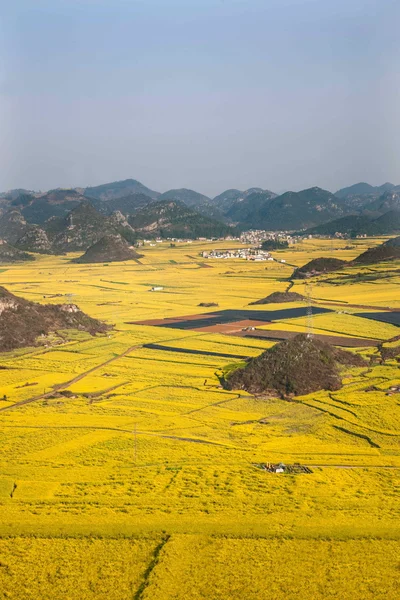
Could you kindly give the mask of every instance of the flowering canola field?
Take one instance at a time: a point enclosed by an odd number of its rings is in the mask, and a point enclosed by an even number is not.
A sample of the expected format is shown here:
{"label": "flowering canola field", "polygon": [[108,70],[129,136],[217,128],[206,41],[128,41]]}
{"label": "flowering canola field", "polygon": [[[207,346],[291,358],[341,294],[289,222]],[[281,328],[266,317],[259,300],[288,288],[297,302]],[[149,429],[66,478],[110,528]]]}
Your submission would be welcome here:
{"label": "flowering canola field", "polygon": [[[273,255],[281,262],[251,263],[239,260],[206,261],[198,255],[203,249],[233,247],[233,242],[145,246],[142,261],[99,265],[70,264],[71,257],[38,257],[34,264],[10,266],[0,273],[0,283],[16,294],[37,302],[73,302],[90,315],[115,325],[110,334],[94,337],[82,332],[61,332],[56,343],[0,355],[0,503],[0,597],[16,599],[173,598],[398,598],[400,447],[400,396],[390,390],[400,383],[399,366],[394,358],[380,364],[376,347],[354,349],[372,361],[362,368],[347,369],[343,374],[343,388],[336,392],[318,392],[289,402],[275,398],[256,398],[246,393],[222,390],[218,376],[227,366],[241,361],[234,356],[256,356],[273,342],[214,333],[133,324],[137,321],[247,308],[249,303],[289,287],[292,269],[318,256],[334,256],[349,260],[381,239],[351,242],[309,240]],[[398,262],[369,267],[351,267],[315,280],[312,293],[317,303],[333,311],[313,317],[315,333],[374,339],[392,348],[398,344],[399,327],[355,315],[370,310],[361,306],[400,308]],[[302,463],[311,467],[311,475],[274,475],[256,468],[262,462]],[[290,331],[306,331],[306,318],[283,319],[262,327]],[[299,304],[256,306],[260,310],[299,306]],[[304,282],[296,281],[290,290],[304,292]],[[218,302],[218,309],[199,307],[204,302]],[[164,288],[158,292],[149,292],[154,285]]]}

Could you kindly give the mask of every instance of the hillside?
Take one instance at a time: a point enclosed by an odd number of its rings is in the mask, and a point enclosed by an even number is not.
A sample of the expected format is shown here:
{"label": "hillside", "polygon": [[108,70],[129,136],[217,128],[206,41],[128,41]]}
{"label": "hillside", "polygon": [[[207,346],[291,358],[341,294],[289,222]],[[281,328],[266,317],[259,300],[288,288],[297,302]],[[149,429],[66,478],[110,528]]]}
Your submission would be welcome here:
{"label": "hillside", "polygon": [[112,235],[110,234],[103,237],[97,242],[88,248],[82,256],[73,260],[72,262],[79,263],[105,263],[131,260],[135,260],[143,256],[137,253],[129,244],[126,240],[119,235]]}
{"label": "hillside", "polygon": [[220,222],[202,215],[186,206],[183,202],[165,200],[153,203],[137,212],[129,218],[129,223],[135,230],[139,234],[146,237],[153,237],[157,236],[166,237],[186,238],[209,237],[222,237],[234,234],[235,232],[232,228]]}
{"label": "hillside", "polygon": [[129,242],[134,244],[137,240],[138,236],[134,229],[130,225],[127,218],[119,211],[115,211],[107,218],[108,226],[110,227],[109,231],[112,232],[117,233],[127,240]]}
{"label": "hillside", "polygon": [[383,191],[377,191],[377,188],[365,182],[360,182],[344,188],[340,189],[334,193],[338,198],[345,198],[349,196],[379,194]]}
{"label": "hillside", "polygon": [[372,202],[373,202],[385,193],[396,189],[397,186],[390,183],[386,183],[380,186],[372,186],[364,182],[362,182],[339,190],[334,194],[339,198],[343,199],[349,208],[360,212]]}
{"label": "hillside", "polygon": [[0,287],[0,351],[2,352],[29,346],[36,345],[38,337],[61,329],[78,329],[86,331],[92,334],[104,332],[111,328],[105,324],[81,312],[77,306],[72,304],[54,305],[49,304],[43,305],[20,298],[7,291],[4,287]]}
{"label": "hillside", "polygon": [[291,339],[278,344],[267,350],[257,357],[250,360],[247,365],[232,372],[225,380],[225,388],[232,390],[241,389],[254,394],[270,394],[282,396],[295,395],[303,395],[320,390],[339,390],[342,386],[340,371],[340,366],[360,366],[366,363],[359,356],[336,348],[328,344],[301,334]]}
{"label": "hillside", "polygon": [[158,200],[172,200],[180,202],[193,209],[197,212],[207,217],[223,221],[223,215],[219,208],[209,197],[190,189],[182,188],[180,189],[173,189],[163,193],[159,196]]}
{"label": "hillside", "polygon": [[255,228],[255,225],[257,217],[269,201],[276,197],[276,195],[268,190],[262,191],[253,191],[244,197],[236,199],[225,213],[225,215],[231,222],[236,223],[242,228]]}
{"label": "hillside", "polygon": [[400,259],[400,236],[396,238],[391,239],[384,243],[378,246],[369,249],[358,256],[353,262],[356,264],[373,264],[388,260]]}
{"label": "hillside", "polygon": [[17,262],[30,261],[35,260],[35,257],[14,247],[10,245],[4,240],[0,240],[0,264],[5,264]]}
{"label": "hillside", "polygon": [[337,198],[329,192],[320,188],[315,187],[299,192],[288,192],[276,197],[267,191],[259,194],[252,194],[242,202],[236,202],[226,214],[233,222],[240,223],[240,228],[252,228],[265,229],[270,231],[283,230],[293,230],[307,228],[344,215],[349,212],[343,200]]}
{"label": "hillside", "polygon": [[31,196],[29,200],[24,196],[20,196],[14,200],[13,205],[19,208],[25,219],[30,223],[42,225],[51,217],[63,216],[81,203],[86,200],[84,196],[75,189],[56,189],[48,192],[38,197]]}
{"label": "hillside", "polygon": [[30,225],[24,234],[17,240],[15,244],[19,249],[37,253],[52,253],[52,245],[49,239],[45,230],[37,225]]}
{"label": "hillside", "polygon": [[348,264],[346,261],[340,259],[332,258],[316,258],[301,267],[297,268],[294,272],[292,276],[293,279],[301,279],[310,277],[339,270]]}
{"label": "hillside", "polygon": [[211,201],[220,212],[224,215],[227,213],[236,202],[242,202],[246,198],[252,194],[264,193],[264,191],[272,196],[276,196],[273,193],[263,189],[254,187],[243,191],[236,189],[229,189],[214,197]]}
{"label": "hillside", "polygon": [[137,210],[153,202],[153,200],[150,196],[140,193],[133,193],[128,195],[113,199],[105,200],[94,199],[91,201],[95,208],[104,214],[109,215],[116,211],[118,211],[126,216],[133,214]]}
{"label": "hillside", "polygon": [[17,208],[11,208],[0,216],[0,239],[6,240],[8,243],[13,244],[22,236],[26,233],[29,227],[25,219]]}
{"label": "hillside", "polygon": [[369,212],[376,213],[383,213],[394,210],[400,210],[400,191],[395,189],[384,193],[375,200],[367,204],[364,208],[364,210]]}
{"label": "hillside", "polygon": [[127,196],[133,194],[143,194],[155,200],[160,194],[157,192],[152,190],[133,178],[120,181],[112,182],[104,184],[98,186],[88,187],[85,190],[85,196],[89,198],[93,198],[106,201]]}
{"label": "hillside", "polygon": [[110,223],[108,218],[101,214],[92,206],[90,202],[86,201],[74,209],[63,218],[56,218],[51,220],[46,223],[46,231],[51,243],[53,251],[57,253],[63,253],[81,250],[85,250],[105,235],[109,233],[116,233],[115,228]]}
{"label": "hillside", "polygon": [[347,234],[351,237],[355,237],[358,235],[389,235],[400,230],[400,210],[391,210],[377,217],[373,217],[365,215],[349,215],[308,229],[302,232],[297,232],[306,235],[335,235],[335,233]]}

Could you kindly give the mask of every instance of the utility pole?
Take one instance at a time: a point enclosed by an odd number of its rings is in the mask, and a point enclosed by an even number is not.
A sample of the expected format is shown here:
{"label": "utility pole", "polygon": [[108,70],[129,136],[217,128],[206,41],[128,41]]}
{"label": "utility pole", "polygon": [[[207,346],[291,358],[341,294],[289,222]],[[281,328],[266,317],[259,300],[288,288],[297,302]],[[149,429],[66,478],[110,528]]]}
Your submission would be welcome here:
{"label": "utility pole", "polygon": [[307,312],[307,338],[310,339],[313,337],[313,324],[312,301],[312,287],[311,283],[306,283],[306,290]]}

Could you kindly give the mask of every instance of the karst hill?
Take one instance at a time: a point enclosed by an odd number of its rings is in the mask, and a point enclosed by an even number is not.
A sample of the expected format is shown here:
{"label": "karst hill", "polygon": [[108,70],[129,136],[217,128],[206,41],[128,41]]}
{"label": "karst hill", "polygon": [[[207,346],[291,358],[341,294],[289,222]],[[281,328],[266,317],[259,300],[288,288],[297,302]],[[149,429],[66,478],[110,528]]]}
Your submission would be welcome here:
{"label": "karst hill", "polygon": [[234,371],[226,377],[224,384],[227,389],[241,389],[254,394],[266,394],[284,397],[292,395],[303,395],[320,390],[339,390],[342,386],[340,368],[344,366],[361,366],[365,364],[364,360],[358,355],[342,350],[319,340],[301,334],[293,338],[275,345],[256,358],[250,360],[247,365]]}
{"label": "karst hill", "polygon": [[16,296],[0,285],[0,352],[7,351],[18,348],[36,345],[38,337],[58,330],[69,329],[78,329],[93,334],[106,332],[111,327],[106,324],[90,317],[83,312],[75,304],[64,304],[58,305],[48,304],[42,305]]}
{"label": "karst hill", "polygon": [[97,242],[88,248],[88,250],[81,256],[72,261],[76,263],[99,263],[118,262],[132,260],[136,260],[143,256],[135,251],[125,239],[118,234],[110,234],[103,237]]}

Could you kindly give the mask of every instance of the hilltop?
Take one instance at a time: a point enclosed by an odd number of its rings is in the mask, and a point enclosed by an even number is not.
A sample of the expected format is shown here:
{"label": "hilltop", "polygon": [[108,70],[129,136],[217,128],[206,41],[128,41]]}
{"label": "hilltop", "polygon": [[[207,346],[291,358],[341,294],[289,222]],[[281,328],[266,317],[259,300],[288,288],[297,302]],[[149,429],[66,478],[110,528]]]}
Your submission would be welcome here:
{"label": "hilltop", "polygon": [[133,178],[120,181],[112,182],[96,186],[85,188],[85,196],[89,198],[94,198],[105,201],[125,197],[132,194],[143,194],[155,200],[160,194],[157,192],[152,190]]}
{"label": "hilltop", "polygon": [[249,303],[249,305],[263,305],[273,303],[281,303],[300,302],[305,300],[304,296],[296,292],[273,292],[266,297],[260,300]]}
{"label": "hilltop", "polygon": [[349,264],[345,261],[340,259],[326,257],[328,258],[317,258],[310,261],[301,267],[297,268],[294,272],[292,276],[293,279],[300,279],[307,278],[312,276],[316,276],[338,270]]}
{"label": "hilltop", "polygon": [[51,304],[43,305],[29,301],[14,295],[0,285],[0,351],[2,352],[28,346],[36,345],[38,337],[61,329],[80,329],[93,334],[107,331],[111,327],[104,323],[90,317],[84,313],[74,304],[53,305]]}
{"label": "hilltop", "polygon": [[235,370],[226,377],[224,384],[226,388],[232,390],[241,389],[254,394],[270,394],[282,396],[295,395],[303,395],[320,390],[339,390],[342,386],[340,371],[340,366],[361,366],[365,363],[363,359],[357,355],[336,348],[324,342],[300,334],[292,339],[280,343],[265,351],[258,357],[251,359],[245,367]]}
{"label": "hilltop", "polygon": [[129,218],[129,223],[138,234],[149,237],[153,237],[157,236],[164,237],[188,238],[207,237],[222,237],[236,233],[234,229],[216,220],[202,215],[186,206],[183,202],[164,200],[155,202],[139,210]]}
{"label": "hilltop", "polygon": [[115,235],[109,234],[100,239],[100,240],[88,248],[82,256],[73,260],[72,262],[79,263],[99,263],[135,260],[143,256],[135,251],[124,238],[123,238],[118,234]]}
{"label": "hilltop", "polygon": [[14,247],[10,245],[4,240],[0,240],[0,264],[12,263],[17,262],[27,261],[31,261],[35,260],[35,257]]}

